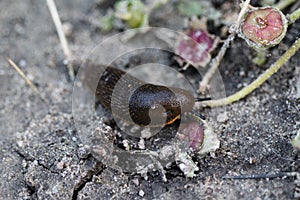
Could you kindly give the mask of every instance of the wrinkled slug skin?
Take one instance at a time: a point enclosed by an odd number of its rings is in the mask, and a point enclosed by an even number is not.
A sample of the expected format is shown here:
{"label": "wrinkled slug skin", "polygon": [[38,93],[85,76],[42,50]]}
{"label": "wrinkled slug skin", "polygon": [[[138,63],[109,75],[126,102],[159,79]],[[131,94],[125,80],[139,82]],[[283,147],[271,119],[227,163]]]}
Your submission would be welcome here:
{"label": "wrinkled slug skin", "polygon": [[[116,116],[125,121],[133,121],[136,125],[143,126],[162,126],[173,123],[182,113],[192,111],[194,104],[194,98],[190,91],[179,88],[150,84],[142,81],[134,77],[119,69],[111,67],[106,67],[99,65],[95,65],[88,62],[84,67],[84,74],[81,78],[86,86],[92,91],[95,91],[95,96],[107,110],[113,111]],[[131,120],[127,120],[130,116]]]}

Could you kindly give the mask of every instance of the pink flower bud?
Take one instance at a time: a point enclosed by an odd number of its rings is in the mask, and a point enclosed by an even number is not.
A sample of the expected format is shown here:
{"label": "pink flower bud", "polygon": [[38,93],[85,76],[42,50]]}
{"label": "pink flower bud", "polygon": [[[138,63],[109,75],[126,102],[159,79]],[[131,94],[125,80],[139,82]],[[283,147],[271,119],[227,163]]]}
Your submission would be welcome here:
{"label": "pink flower bud", "polygon": [[286,33],[287,27],[287,20],[281,11],[276,8],[268,7],[261,8],[256,8],[252,10],[247,13],[243,22],[241,26],[241,31],[240,29],[241,34],[240,36],[246,40],[249,45],[260,48],[264,48],[273,46],[279,44],[281,40],[282,40]]}

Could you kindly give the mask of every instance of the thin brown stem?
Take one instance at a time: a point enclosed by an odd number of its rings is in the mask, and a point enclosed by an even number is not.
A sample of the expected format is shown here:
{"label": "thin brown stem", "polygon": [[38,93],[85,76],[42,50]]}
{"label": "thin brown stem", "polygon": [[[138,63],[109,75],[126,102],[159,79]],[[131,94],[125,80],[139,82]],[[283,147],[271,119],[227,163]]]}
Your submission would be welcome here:
{"label": "thin brown stem", "polygon": [[39,91],[35,85],[34,85],[30,79],[26,77],[26,76],[23,72],[15,63],[15,62],[10,59],[11,58],[6,57],[7,62],[14,68],[17,72],[25,81],[36,94],[45,102],[46,102],[44,98],[41,96]]}
{"label": "thin brown stem", "polygon": [[54,0],[47,0],[47,4],[52,18],[56,28],[57,32],[65,57],[67,61],[68,72],[71,80],[74,80],[75,77],[74,72],[71,52],[68,46],[67,40],[62,28],[62,25]]}
{"label": "thin brown stem", "polygon": [[242,8],[240,12],[236,23],[233,27],[231,31],[231,33],[226,40],[225,40],[221,49],[218,53],[218,54],[213,60],[211,63],[211,67],[210,68],[203,77],[203,78],[199,85],[199,92],[204,93],[207,89],[210,81],[213,76],[218,68],[220,64],[220,63],[224,56],[226,52],[226,51],[230,45],[230,42],[233,41],[237,33],[243,18],[243,17],[247,11],[251,0],[247,0],[242,4]]}

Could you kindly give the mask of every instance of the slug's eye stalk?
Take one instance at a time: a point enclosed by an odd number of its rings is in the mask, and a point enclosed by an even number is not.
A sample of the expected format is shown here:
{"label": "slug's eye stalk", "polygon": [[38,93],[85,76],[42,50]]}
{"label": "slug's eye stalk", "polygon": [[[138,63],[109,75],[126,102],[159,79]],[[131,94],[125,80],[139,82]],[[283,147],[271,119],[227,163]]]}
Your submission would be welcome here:
{"label": "slug's eye stalk", "polygon": [[192,113],[197,117],[203,120],[206,120],[206,116],[200,113],[194,113],[196,112]]}
{"label": "slug's eye stalk", "polygon": [[269,7],[265,7],[261,8],[255,8],[247,12],[240,28],[240,32],[239,36],[246,40],[249,45],[256,48],[266,48],[274,46],[280,43],[280,42],[284,37],[286,33],[288,24],[286,18],[282,12],[276,8]]}
{"label": "slug's eye stalk", "polygon": [[211,100],[211,97],[196,97],[195,100],[197,102],[206,101]]}

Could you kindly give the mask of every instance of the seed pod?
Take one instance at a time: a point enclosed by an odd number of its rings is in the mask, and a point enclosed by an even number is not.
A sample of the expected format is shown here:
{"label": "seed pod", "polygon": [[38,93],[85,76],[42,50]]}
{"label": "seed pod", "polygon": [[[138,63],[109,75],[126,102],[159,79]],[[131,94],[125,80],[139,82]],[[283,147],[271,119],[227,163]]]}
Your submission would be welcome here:
{"label": "seed pod", "polygon": [[276,8],[270,7],[263,7],[261,8],[255,8],[247,12],[243,21],[240,28],[240,32],[239,36],[246,40],[249,45],[256,48],[266,48],[274,46],[280,43],[280,42],[284,37],[286,33],[288,24],[286,18],[282,12]]}

